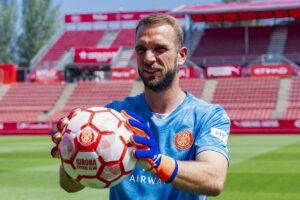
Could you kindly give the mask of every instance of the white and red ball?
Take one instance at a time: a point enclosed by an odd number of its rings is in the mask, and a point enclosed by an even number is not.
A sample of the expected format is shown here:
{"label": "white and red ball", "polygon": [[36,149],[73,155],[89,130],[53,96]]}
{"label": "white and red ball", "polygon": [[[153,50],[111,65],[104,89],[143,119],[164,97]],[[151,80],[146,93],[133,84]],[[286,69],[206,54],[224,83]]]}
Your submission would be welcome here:
{"label": "white and red ball", "polygon": [[71,118],[68,124],[64,127],[62,139],[59,145],[60,154],[63,166],[68,175],[85,186],[96,188],[105,188],[113,186],[117,184],[133,171],[137,161],[131,156],[132,147],[127,145],[129,138],[132,134],[124,125],[125,119],[120,113],[112,109],[101,107],[93,107],[81,111]]}

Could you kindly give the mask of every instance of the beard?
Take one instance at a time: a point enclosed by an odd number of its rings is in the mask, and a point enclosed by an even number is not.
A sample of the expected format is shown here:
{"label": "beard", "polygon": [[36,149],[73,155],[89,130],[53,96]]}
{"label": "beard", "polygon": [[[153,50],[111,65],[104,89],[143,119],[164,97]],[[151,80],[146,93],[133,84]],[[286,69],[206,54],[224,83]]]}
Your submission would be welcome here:
{"label": "beard", "polygon": [[146,87],[151,90],[157,92],[162,91],[168,88],[169,88],[173,81],[175,76],[176,76],[177,71],[177,67],[174,67],[174,68],[170,70],[165,74],[161,77],[160,76],[158,81],[157,78],[154,77],[146,78],[142,75],[142,73],[138,67],[138,72],[145,86]]}

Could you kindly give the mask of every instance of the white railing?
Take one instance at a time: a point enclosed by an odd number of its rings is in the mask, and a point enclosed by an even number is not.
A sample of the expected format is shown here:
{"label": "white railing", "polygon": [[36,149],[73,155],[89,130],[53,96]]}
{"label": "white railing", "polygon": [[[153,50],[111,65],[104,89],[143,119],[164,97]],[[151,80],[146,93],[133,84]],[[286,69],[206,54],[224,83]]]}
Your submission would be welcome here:
{"label": "white railing", "polygon": [[37,64],[50,48],[51,46],[57,42],[58,38],[60,38],[64,31],[64,29],[62,25],[61,28],[54,34],[53,35],[48,41],[38,52],[31,60],[30,63],[30,69],[32,70]]}
{"label": "white railing", "polygon": [[56,62],[54,67],[57,69],[60,69],[62,71],[64,70],[66,65],[69,64],[73,63],[74,53],[74,48],[73,48],[69,50],[64,52],[59,61]]}
{"label": "white railing", "polygon": [[229,56],[216,56],[196,57],[192,57],[191,59],[192,61],[205,66],[212,65],[233,64],[238,64],[247,65],[251,63],[264,63],[268,62],[268,63],[272,62],[287,63],[300,63],[300,53],[296,53],[292,54],[285,54],[281,55],[275,54],[252,55]]}

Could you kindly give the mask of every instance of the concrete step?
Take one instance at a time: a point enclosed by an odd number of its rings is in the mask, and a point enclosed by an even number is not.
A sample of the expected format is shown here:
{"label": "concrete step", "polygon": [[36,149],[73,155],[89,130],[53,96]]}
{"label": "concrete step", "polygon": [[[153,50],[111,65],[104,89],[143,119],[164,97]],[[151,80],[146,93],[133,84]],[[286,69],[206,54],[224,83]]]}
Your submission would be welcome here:
{"label": "concrete step", "polygon": [[56,102],[50,111],[39,116],[37,120],[40,121],[46,121],[51,115],[60,110],[64,107],[69,98],[73,92],[76,86],[76,83],[70,83],[66,85],[58,100]]}
{"label": "concrete step", "polygon": [[134,50],[131,48],[123,48],[121,52],[120,53],[120,54],[113,63],[112,65],[115,66],[128,66],[128,64],[130,60],[131,56],[132,58],[133,52]]}
{"label": "concrete step", "polygon": [[202,94],[201,99],[202,99],[207,102],[209,103],[212,102],[213,97],[215,90],[217,86],[217,79],[206,79]]}
{"label": "concrete step", "polygon": [[0,101],[2,98],[10,88],[10,85],[4,84],[5,85],[0,85]]}
{"label": "concrete step", "polygon": [[135,81],[133,85],[133,87],[129,95],[130,96],[135,96],[143,92],[144,92],[144,86],[142,81]]}
{"label": "concrete step", "polygon": [[120,31],[114,30],[108,30],[110,31],[106,31],[97,45],[97,47],[110,47],[113,42],[117,36],[119,32]]}
{"label": "concrete step", "polygon": [[279,119],[283,117],[286,110],[288,106],[288,103],[289,89],[291,85],[291,79],[289,78],[281,78],[280,83],[279,90],[278,90],[276,106],[274,110],[273,109],[272,118],[275,119]]}
{"label": "concrete step", "polygon": [[267,53],[270,54],[282,54],[284,49],[287,36],[287,29],[284,27],[280,27],[275,29],[274,29],[272,34],[270,40]]}

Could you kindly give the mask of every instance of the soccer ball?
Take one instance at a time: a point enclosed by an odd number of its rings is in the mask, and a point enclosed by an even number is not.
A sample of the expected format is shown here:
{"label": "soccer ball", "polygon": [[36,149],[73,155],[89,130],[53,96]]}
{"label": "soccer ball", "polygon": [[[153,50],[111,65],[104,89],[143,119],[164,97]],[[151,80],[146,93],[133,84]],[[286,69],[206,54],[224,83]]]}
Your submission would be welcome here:
{"label": "soccer ball", "polygon": [[124,125],[125,119],[120,113],[110,108],[98,107],[93,107],[81,111],[72,117],[69,122],[64,128],[62,132],[62,138],[59,144],[59,148],[62,164],[67,174],[75,180],[85,186],[96,188],[105,188],[113,186],[117,184],[133,171],[137,161],[131,156],[132,147],[127,145],[129,138],[132,134]]}

